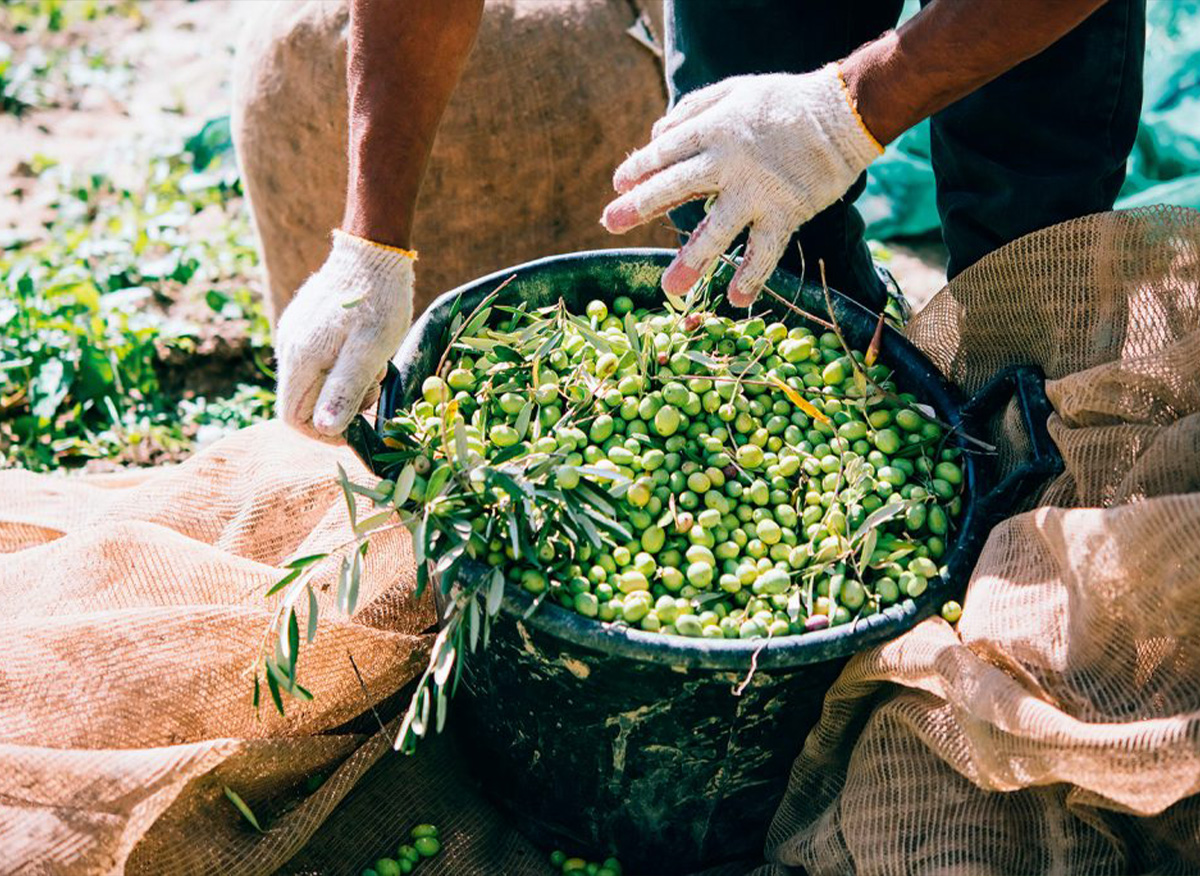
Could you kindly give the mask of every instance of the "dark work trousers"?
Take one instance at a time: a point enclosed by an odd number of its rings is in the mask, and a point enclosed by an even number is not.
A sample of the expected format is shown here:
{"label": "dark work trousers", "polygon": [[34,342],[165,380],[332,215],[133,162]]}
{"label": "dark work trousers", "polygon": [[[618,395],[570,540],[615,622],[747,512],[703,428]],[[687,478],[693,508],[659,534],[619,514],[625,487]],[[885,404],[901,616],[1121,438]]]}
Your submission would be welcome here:
{"label": "dark work trousers", "polygon": [[[1027,233],[1075,217],[1111,209],[1123,181],[1140,114],[1145,27],[1145,0],[1111,0],[1051,47],[933,116],[931,123],[932,162],[951,278],[994,249]],[[672,105],[685,94],[733,75],[772,72],[808,72],[840,58],[897,24],[902,0],[667,0],[665,71]],[[864,222],[853,204],[865,187],[865,175],[837,202],[799,228],[780,265],[794,273],[801,272],[801,249],[806,279],[817,280],[817,260],[824,260],[829,285],[878,310],[884,302],[884,286],[875,271],[863,236]],[[692,202],[671,212],[673,222],[689,232],[704,214],[701,202]]]}

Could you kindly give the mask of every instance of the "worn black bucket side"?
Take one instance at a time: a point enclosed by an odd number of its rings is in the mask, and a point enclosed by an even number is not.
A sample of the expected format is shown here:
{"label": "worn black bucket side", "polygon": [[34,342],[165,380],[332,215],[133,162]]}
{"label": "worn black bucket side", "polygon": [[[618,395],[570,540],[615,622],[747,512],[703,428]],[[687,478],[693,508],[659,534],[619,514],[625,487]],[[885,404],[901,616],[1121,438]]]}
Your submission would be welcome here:
{"label": "worn black bucket side", "polygon": [[461,747],[490,796],[504,809],[517,827],[543,848],[562,848],[596,858],[615,853],[632,873],[684,873],[727,860],[750,859],[761,854],[767,827],[783,793],[794,757],[819,716],[824,696],[844,664],[844,658],[791,668],[736,672],[634,660],[566,643],[506,613],[494,626],[489,650],[469,663],[450,720]]}

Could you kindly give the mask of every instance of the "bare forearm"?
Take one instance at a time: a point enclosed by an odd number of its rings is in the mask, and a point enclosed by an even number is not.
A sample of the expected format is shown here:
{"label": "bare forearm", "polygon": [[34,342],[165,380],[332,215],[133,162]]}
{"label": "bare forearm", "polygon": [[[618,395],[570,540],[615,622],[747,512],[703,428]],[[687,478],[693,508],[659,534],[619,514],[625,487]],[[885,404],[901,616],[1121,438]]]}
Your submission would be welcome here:
{"label": "bare forearm", "polygon": [[881,143],[888,143],[913,125],[968,94],[1056,42],[1102,5],[1105,0],[935,0],[895,31],[861,47],[842,62],[843,76],[865,124]]}
{"label": "bare forearm", "polygon": [[351,0],[347,77],[349,97],[349,180],[343,229],[358,236],[404,248],[410,247],[414,211],[422,180],[440,120],[463,69],[478,30],[484,0]]}

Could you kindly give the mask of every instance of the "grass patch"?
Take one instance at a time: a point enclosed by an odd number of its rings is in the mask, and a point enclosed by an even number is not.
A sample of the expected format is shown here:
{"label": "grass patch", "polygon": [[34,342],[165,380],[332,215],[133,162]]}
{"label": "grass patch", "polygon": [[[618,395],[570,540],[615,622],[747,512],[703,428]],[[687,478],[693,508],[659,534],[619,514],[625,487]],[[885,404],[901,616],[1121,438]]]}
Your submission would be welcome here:
{"label": "grass patch", "polygon": [[53,189],[52,218],[37,239],[5,241],[0,258],[0,444],[0,456],[6,464],[42,469],[79,465],[95,457],[146,465],[188,453],[197,439],[218,430],[239,428],[271,414],[270,328],[246,280],[258,266],[228,138],[227,121],[214,120],[179,150],[144,162],[144,176],[134,185],[122,185],[106,173],[79,174],[41,158],[33,163],[39,186]]}

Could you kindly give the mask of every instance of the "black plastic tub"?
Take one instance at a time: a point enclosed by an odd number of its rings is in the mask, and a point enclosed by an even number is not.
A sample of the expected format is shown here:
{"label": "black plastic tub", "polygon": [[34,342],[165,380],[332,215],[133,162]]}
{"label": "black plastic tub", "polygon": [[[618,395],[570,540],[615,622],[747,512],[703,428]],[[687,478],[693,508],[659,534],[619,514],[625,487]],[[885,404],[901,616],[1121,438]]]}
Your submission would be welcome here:
{"label": "black plastic tub", "polygon": [[[509,587],[488,648],[470,657],[450,722],[486,793],[537,843],[597,857],[615,853],[632,873],[680,873],[758,854],[796,755],[819,716],[825,694],[849,655],[906,631],[964,588],[989,529],[1017,502],[1062,465],[1044,427],[1050,409],[1039,372],[1012,368],[968,402],[904,336],[886,326],[879,359],[897,370],[895,380],[957,429],[951,441],[964,449],[965,508],[944,555],[948,573],[916,601],[909,599],[853,624],[770,641],[691,639],[607,626],[546,602],[526,618],[532,599],[517,587]],[[540,306],[564,297],[571,306],[627,294],[642,306],[662,304],[658,281],[674,251],[630,249],[578,253],[542,259],[480,278],[438,298],[412,329],[382,390],[381,417],[415,398],[446,344],[445,331],[453,301],[461,295],[465,312],[507,279],[501,300]],[[988,457],[963,438],[1016,395],[1034,451],[1028,464],[995,486]],[[876,328],[877,316],[833,292],[833,316],[851,347],[866,349]],[[770,287],[804,310],[828,319],[823,291],[777,271]],[[372,462],[379,445],[375,432],[360,417],[350,435],[352,445],[382,477],[389,473]],[[793,311],[764,296],[753,311],[795,325],[805,321]]]}

